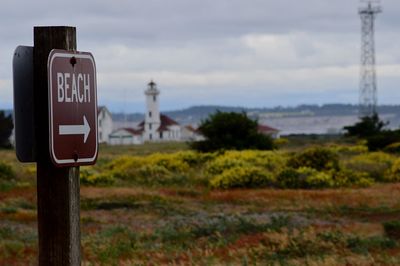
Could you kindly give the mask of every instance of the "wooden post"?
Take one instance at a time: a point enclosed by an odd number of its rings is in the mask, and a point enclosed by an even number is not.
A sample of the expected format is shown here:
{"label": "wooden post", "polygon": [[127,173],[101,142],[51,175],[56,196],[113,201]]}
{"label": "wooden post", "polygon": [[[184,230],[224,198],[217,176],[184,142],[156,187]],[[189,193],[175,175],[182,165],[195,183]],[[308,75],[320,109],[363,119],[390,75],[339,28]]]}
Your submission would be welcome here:
{"label": "wooden post", "polygon": [[58,168],[53,165],[49,156],[49,129],[48,106],[48,92],[47,63],[49,52],[53,49],[76,50],[76,27],[34,27],[34,116],[36,141],[35,152],[37,160],[37,184],[39,251],[39,266],[55,265],[59,266],[70,265],[80,265],[81,261],[80,248],[80,208],[79,167],[66,167]]}

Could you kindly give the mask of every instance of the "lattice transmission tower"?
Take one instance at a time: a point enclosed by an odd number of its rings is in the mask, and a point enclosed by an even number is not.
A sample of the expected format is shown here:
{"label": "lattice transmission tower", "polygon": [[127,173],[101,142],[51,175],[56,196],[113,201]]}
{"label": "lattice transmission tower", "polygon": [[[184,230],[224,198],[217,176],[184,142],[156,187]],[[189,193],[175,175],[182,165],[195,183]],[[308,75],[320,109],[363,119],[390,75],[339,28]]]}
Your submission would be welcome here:
{"label": "lattice transmission tower", "polygon": [[377,97],[377,86],[375,66],[375,53],[374,30],[374,22],[378,13],[383,12],[378,1],[361,1],[368,4],[366,5],[368,6],[359,8],[359,14],[362,22],[361,33],[361,60],[359,98],[359,117],[371,116],[376,113]]}

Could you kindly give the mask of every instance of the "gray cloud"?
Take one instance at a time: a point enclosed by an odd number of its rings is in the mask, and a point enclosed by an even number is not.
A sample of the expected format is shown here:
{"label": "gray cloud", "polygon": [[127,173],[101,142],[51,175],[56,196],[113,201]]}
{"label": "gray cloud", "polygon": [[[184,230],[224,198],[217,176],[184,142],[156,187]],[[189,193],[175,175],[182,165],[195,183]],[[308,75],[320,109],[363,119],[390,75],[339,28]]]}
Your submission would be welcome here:
{"label": "gray cloud", "polygon": [[[90,51],[95,55],[98,71],[99,103],[109,105],[114,110],[139,111],[143,109],[143,90],[149,79],[154,78],[162,91],[161,108],[181,108],[194,104],[226,104],[256,106],[267,106],[306,103],[341,102],[357,102],[358,82],[358,63],[360,55],[360,21],[357,14],[358,1],[338,0],[285,0],[277,1],[255,0],[151,0],[83,1],[73,0],[68,2],[39,0],[35,1],[3,0],[0,17],[0,108],[10,107],[12,100],[11,63],[12,53],[16,46],[21,44],[32,45],[32,27],[38,25],[71,25],[77,27],[78,43],[79,50]],[[397,46],[400,40],[396,30],[400,27],[400,3],[396,0],[384,0],[383,5],[384,13],[378,16],[376,25],[379,98],[381,102],[394,103],[400,94],[395,88],[399,82],[400,56]]]}

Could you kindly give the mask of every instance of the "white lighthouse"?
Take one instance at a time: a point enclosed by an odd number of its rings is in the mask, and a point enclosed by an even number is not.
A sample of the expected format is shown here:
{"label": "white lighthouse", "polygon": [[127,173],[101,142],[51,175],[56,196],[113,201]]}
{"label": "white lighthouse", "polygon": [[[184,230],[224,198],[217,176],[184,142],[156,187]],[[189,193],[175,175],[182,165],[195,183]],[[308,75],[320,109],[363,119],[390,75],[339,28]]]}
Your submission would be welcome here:
{"label": "white lighthouse", "polygon": [[160,93],[155,82],[151,81],[148,85],[147,89],[145,90],[146,100],[146,106],[147,110],[145,115],[144,132],[143,136],[145,141],[153,141],[161,139],[158,130],[161,124],[160,117],[158,96]]}

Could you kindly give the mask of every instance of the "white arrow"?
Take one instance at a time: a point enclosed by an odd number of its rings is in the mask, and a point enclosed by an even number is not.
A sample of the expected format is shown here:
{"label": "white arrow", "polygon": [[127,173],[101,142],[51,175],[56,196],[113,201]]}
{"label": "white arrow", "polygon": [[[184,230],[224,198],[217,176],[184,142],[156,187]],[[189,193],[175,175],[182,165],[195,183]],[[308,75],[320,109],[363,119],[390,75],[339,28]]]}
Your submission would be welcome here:
{"label": "white arrow", "polygon": [[84,143],[86,143],[87,139],[91,129],[87,121],[85,116],[83,116],[83,125],[59,125],[59,134],[62,135],[78,135],[83,134],[84,136]]}

